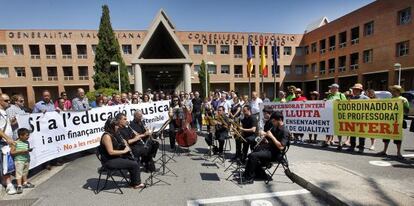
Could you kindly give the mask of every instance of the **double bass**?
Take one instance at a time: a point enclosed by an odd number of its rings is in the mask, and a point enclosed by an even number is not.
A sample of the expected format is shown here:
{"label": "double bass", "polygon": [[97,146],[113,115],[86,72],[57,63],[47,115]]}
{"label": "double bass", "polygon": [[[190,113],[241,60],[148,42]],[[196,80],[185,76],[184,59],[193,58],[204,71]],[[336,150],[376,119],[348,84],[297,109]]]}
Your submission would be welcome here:
{"label": "double bass", "polygon": [[182,111],[183,111],[183,118],[179,118],[175,119],[176,123],[180,127],[177,133],[176,134],[176,141],[179,146],[184,147],[189,147],[194,145],[197,141],[197,135],[195,131],[190,125],[192,121],[192,117],[191,112],[187,109],[189,108],[184,107]]}

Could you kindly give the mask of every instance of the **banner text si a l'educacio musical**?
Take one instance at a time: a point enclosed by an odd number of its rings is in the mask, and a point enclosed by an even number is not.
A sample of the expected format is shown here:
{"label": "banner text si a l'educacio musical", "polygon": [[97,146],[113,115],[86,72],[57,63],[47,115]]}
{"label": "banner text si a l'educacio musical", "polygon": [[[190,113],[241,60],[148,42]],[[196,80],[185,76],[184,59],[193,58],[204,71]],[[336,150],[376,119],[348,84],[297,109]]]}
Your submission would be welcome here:
{"label": "banner text si a l'educacio musical", "polygon": [[31,158],[30,169],[43,163],[56,158],[70,154],[93,148],[99,145],[101,136],[104,131],[103,127],[107,119],[111,117],[115,117],[118,113],[123,113],[127,115],[128,120],[132,120],[135,111],[140,110],[143,112],[144,121],[148,128],[154,128],[156,132],[168,118],[169,101],[159,101],[159,102],[135,104],[131,105],[127,105],[107,106],[93,109],[81,112],[55,112],[39,113],[17,116],[19,127],[25,127],[32,131],[29,141],[30,147],[34,149],[30,154]]}

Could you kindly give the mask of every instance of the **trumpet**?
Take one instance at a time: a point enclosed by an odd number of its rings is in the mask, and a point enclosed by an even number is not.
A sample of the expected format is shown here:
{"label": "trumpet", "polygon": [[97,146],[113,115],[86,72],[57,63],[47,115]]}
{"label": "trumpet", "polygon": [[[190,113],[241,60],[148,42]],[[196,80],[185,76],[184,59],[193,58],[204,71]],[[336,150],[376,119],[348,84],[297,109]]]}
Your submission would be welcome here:
{"label": "trumpet", "polygon": [[222,125],[230,130],[231,133],[232,131],[235,135],[235,138],[241,139],[242,141],[247,142],[247,141],[242,135],[240,131],[240,125],[234,121],[228,118],[224,119],[223,116],[219,115],[220,116],[217,116],[216,120],[222,124]]}
{"label": "trumpet", "polygon": [[[267,141],[266,136],[266,134],[262,135],[259,131],[259,137],[258,135],[255,139],[256,145],[255,144],[254,148],[255,150],[258,146]],[[273,127],[270,129],[271,130]]]}

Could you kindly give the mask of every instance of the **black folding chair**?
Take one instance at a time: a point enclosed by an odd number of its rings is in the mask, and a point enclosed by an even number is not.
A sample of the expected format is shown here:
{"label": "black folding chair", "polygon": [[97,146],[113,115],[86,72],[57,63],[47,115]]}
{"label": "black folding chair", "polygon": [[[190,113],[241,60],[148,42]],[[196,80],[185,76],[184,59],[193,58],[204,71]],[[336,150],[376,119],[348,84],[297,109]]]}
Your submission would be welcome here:
{"label": "black folding chair", "polygon": [[[283,168],[285,173],[290,173],[290,171],[287,157],[287,153],[290,147],[290,142],[289,140],[287,144],[285,147],[281,152],[280,158],[278,158],[278,160],[268,163],[270,164],[265,165],[266,167],[265,169],[268,176],[267,180],[264,182],[267,184],[272,180],[273,176],[281,164]],[[271,172],[271,170],[274,165],[276,165],[275,169]]]}
{"label": "black folding chair", "polygon": [[[99,176],[97,185],[96,189],[95,194],[97,194],[101,191],[105,189],[107,184],[108,179],[111,178],[117,189],[114,191],[116,192],[118,189],[122,195],[123,193],[123,192],[116,181],[115,180],[113,176],[118,173],[122,176],[121,183],[124,179],[129,185],[129,183],[128,179],[122,169],[113,169],[105,167],[102,161],[102,159],[98,148],[96,154],[96,155],[98,159],[101,163],[101,167],[99,169]],[[103,173],[106,173],[106,177],[104,185],[102,188],[99,188],[99,186],[101,181],[101,177]]]}

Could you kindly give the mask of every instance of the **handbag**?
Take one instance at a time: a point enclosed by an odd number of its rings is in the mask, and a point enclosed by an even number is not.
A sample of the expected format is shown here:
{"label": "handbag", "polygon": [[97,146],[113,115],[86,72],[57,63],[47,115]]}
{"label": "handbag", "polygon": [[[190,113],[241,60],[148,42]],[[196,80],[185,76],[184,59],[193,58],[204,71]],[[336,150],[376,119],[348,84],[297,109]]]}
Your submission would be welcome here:
{"label": "handbag", "polygon": [[7,174],[15,171],[15,167],[13,158],[10,151],[10,146],[8,145],[6,145],[1,148],[1,151],[3,155],[3,174]]}

